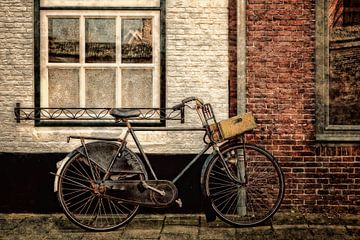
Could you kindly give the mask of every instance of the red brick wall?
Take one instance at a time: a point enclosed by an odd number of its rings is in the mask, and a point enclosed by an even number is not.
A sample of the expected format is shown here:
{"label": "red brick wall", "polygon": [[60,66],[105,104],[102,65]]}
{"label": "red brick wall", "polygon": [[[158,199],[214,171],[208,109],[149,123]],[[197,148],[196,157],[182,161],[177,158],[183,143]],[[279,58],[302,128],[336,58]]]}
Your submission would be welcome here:
{"label": "red brick wall", "polygon": [[284,170],[286,179],[286,194],[283,204],[283,208],[300,209],[304,211],[331,211],[360,212],[360,144],[337,145],[332,144],[321,144],[315,141],[315,0],[248,0],[247,9],[247,110],[255,113],[259,126],[255,134],[248,136],[249,141],[256,142],[268,149],[276,156]]}

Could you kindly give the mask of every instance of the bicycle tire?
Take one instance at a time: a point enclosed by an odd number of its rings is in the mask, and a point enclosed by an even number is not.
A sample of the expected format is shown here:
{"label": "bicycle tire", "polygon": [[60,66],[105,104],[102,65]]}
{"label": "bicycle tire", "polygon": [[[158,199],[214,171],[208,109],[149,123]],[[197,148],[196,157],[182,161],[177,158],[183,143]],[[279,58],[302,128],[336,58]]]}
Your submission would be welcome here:
{"label": "bicycle tire", "polygon": [[[65,214],[71,222],[84,229],[92,231],[108,231],[116,229],[128,223],[136,214],[140,205],[134,205],[122,202],[107,194],[104,186],[97,184],[98,180],[93,178],[90,167],[89,162],[83,154],[77,153],[67,161],[60,173],[58,188],[58,198]],[[143,164],[133,152],[125,148],[121,156],[117,158],[116,164],[118,172],[125,168],[126,171],[132,170],[137,171],[145,171]],[[142,174],[119,174],[114,176],[121,178],[142,179],[147,179],[146,173]],[[92,166],[95,173],[99,179],[103,177],[106,172],[100,166],[92,162]],[[105,151],[109,154],[113,154],[113,152]]]}
{"label": "bicycle tire", "polygon": [[[283,173],[276,159],[267,151],[253,144],[245,144],[238,142],[231,142],[220,149],[230,170],[236,177],[243,180],[243,184],[238,184],[231,180],[225,171],[223,162],[217,154],[209,161],[203,179],[205,192],[212,208],[218,217],[224,221],[236,227],[249,227],[262,224],[273,216],[280,206],[284,196],[285,186]],[[243,149],[245,149],[245,159],[243,156]],[[241,164],[241,158],[245,160]]]}

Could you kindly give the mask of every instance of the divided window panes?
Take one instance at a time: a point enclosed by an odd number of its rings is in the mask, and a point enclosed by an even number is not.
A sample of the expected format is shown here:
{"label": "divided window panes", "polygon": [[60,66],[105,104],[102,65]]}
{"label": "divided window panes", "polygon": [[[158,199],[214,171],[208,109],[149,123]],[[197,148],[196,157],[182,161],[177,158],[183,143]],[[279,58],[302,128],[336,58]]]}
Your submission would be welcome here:
{"label": "divided window panes", "polygon": [[160,107],[160,17],[158,11],[78,11],[62,11],[48,10],[41,12],[41,42],[40,65],[41,107],[60,108],[84,107],[89,108],[122,107]]}

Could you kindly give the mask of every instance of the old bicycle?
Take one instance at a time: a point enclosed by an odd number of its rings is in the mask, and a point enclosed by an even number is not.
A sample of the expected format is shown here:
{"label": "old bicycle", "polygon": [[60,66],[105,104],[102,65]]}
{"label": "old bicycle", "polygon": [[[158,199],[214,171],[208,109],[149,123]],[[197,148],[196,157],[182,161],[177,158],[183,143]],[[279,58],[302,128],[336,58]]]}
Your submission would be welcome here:
{"label": "old bicycle", "polygon": [[[132,119],[137,119],[141,115],[137,109],[112,109],[111,114],[117,122],[122,122],[128,128],[123,139],[104,139],[89,137],[68,137],[80,139],[82,144],[59,163],[59,167],[55,177],[55,190],[61,205],[67,217],[75,224],[85,229],[95,231],[106,231],[115,229],[128,223],[136,214],[140,206],[158,208],[168,207],[174,204],[181,204],[175,184],[192,165],[212,147],[213,150],[203,165],[200,182],[206,202],[219,218],[228,223],[237,227],[258,225],[272,217],[278,209],[284,196],[284,179],[282,171],[276,159],[267,151],[253,144],[245,143],[244,133],[256,127],[254,117],[248,113],[217,122],[210,103],[204,104],[202,100],[191,96],[173,107],[172,111],[184,111],[185,107],[192,107],[197,113],[202,123],[202,127],[198,129],[204,131],[204,147],[173,180],[158,179],[136,135],[137,131],[159,130],[159,128],[132,127]],[[126,146],[128,137],[132,137],[140,153],[136,154]],[[178,131],[174,128],[164,128],[163,131]],[[88,139],[99,141],[84,142]]]}

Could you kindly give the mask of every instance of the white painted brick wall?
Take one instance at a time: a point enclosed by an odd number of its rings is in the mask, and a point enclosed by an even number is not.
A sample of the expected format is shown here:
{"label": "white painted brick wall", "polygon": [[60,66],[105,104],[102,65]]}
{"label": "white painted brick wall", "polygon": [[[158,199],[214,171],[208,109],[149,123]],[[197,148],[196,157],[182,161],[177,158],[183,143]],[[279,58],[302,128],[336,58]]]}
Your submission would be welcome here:
{"label": "white painted brick wall", "polygon": [[[219,119],[227,118],[228,113],[228,49],[227,0],[167,0],[166,17],[166,36],[167,44],[166,48],[167,62],[167,107],[178,103],[183,97],[196,96],[213,103],[215,110]],[[15,123],[13,111],[16,102],[20,102],[23,107],[33,107],[34,92],[33,61],[33,0],[0,0],[0,120],[1,124],[0,147],[0,152],[67,152],[79,144],[74,140],[71,144],[66,143],[66,136],[71,135],[80,135],[116,137],[124,132],[123,128],[103,127],[34,127],[32,122]],[[138,135],[144,145],[146,151],[156,153],[195,153],[202,145],[202,133],[145,132]],[[193,111],[187,110],[187,117],[185,126],[200,126]],[[168,126],[181,125],[174,122],[168,122]]]}

